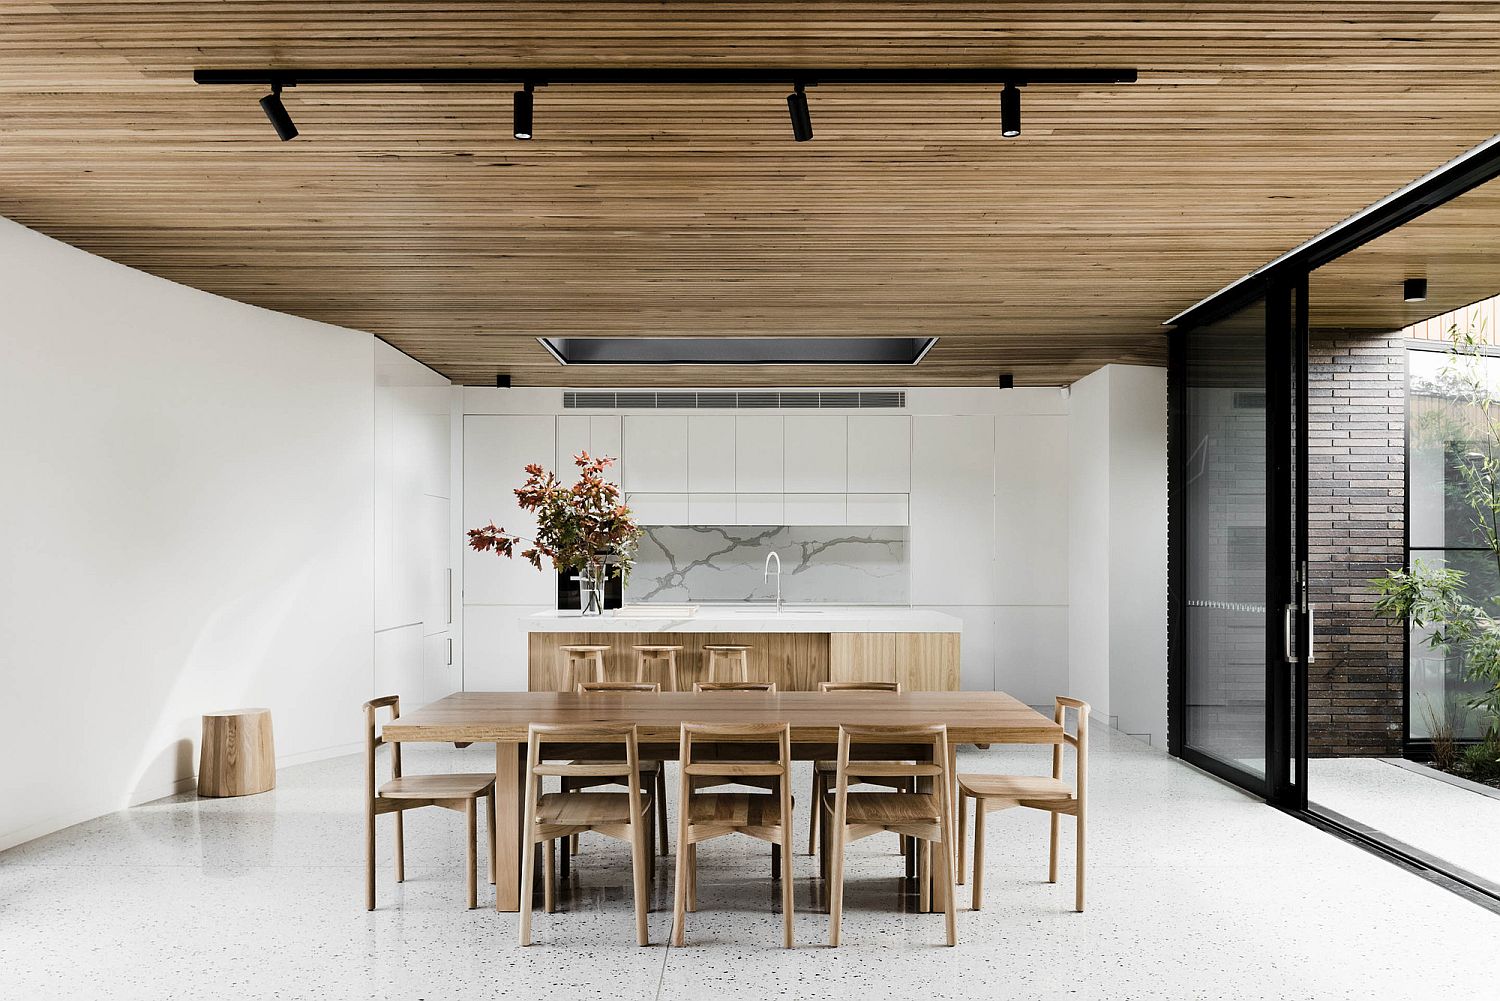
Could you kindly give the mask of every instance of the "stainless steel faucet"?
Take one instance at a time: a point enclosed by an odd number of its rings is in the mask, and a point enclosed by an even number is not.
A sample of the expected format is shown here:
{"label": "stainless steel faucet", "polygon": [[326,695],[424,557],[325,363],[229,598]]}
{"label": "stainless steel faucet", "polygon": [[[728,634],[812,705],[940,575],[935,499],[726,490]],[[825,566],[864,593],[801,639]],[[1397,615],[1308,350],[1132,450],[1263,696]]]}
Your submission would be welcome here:
{"label": "stainless steel faucet", "polygon": [[763,579],[763,583],[769,580],[771,563],[774,558],[776,566],[775,572],[777,580],[775,611],[779,614],[782,605],[781,582],[782,573],[780,557],[773,549],[766,558]]}

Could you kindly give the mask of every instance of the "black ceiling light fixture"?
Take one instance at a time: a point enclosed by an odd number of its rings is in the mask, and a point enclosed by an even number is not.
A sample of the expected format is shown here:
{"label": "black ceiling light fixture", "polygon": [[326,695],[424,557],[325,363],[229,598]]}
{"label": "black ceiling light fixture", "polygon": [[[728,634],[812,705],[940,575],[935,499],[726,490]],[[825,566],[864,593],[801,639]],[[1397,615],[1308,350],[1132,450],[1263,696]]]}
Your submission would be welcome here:
{"label": "black ceiling light fixture", "polygon": [[795,83],[793,92],[787,96],[787,103],[795,141],[803,142],[813,139],[813,133],[808,102],[804,89],[806,85],[802,83]]}
{"label": "black ceiling light fixture", "polygon": [[282,84],[278,82],[272,82],[272,93],[261,98],[259,104],[281,140],[288,141],[298,136],[299,132],[281,100]]}
{"label": "black ceiling light fixture", "polygon": [[1424,277],[1409,277],[1403,281],[1403,300],[1409,303],[1422,302],[1426,301],[1428,292],[1428,280]]}
{"label": "black ceiling light fixture", "polygon": [[1001,373],[998,377],[998,388],[1004,390],[1012,389],[1016,386],[1013,373]]}
{"label": "black ceiling light fixture", "polygon": [[1007,82],[1000,96],[1001,114],[1001,132],[1003,137],[1013,138],[1021,135],[1021,111],[1020,90],[1014,82]]}
{"label": "black ceiling light fixture", "polygon": [[513,93],[513,137],[517,140],[531,140],[533,136],[533,93],[535,84],[525,83],[524,89]]}

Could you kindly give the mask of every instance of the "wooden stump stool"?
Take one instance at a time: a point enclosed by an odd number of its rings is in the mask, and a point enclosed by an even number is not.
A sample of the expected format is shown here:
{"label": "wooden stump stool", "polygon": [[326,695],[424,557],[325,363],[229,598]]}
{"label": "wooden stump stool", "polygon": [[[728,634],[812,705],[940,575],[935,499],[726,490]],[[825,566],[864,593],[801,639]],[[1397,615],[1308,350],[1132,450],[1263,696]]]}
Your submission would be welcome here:
{"label": "wooden stump stool", "polygon": [[276,778],[271,711],[265,708],[251,708],[208,713],[203,716],[198,781],[198,795],[204,797],[235,797],[261,793],[274,789]]}
{"label": "wooden stump stool", "polygon": [[652,662],[659,662],[659,669],[662,675],[659,680],[662,690],[670,692],[677,692],[677,671],[676,654],[684,648],[679,645],[636,645],[632,647],[636,654],[635,683],[644,683],[650,680],[646,676]]}

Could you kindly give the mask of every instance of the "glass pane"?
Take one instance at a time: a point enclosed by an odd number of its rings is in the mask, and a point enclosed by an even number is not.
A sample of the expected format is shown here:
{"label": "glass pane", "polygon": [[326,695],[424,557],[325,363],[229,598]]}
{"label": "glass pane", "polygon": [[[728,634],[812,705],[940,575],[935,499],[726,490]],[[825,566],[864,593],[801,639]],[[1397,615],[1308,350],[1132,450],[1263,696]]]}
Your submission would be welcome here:
{"label": "glass pane", "polygon": [[[1409,507],[1410,545],[1416,547],[1457,547],[1486,545],[1473,509],[1466,500],[1467,486],[1465,467],[1489,445],[1480,408],[1468,402],[1463,382],[1470,377],[1490,383],[1493,392],[1500,393],[1500,357],[1454,361],[1445,351],[1408,351],[1409,376],[1408,415]],[[1483,370],[1470,374],[1461,369],[1476,364]]]}
{"label": "glass pane", "polygon": [[[1453,722],[1456,735],[1463,739],[1477,739],[1483,735],[1486,725],[1483,715],[1467,707],[1468,699],[1482,691],[1485,685],[1464,680],[1463,656],[1447,654],[1428,645],[1429,630],[1413,629],[1410,640],[1410,678],[1409,721],[1411,736],[1416,739],[1430,738],[1434,721],[1447,719]],[[1485,608],[1492,616],[1500,615],[1500,608],[1492,601],[1500,592],[1500,571],[1494,553],[1487,551],[1430,551],[1415,553],[1413,557],[1433,569],[1452,567],[1466,573],[1466,597],[1472,603]]]}
{"label": "glass pane", "polygon": [[1188,458],[1184,477],[1186,606],[1185,612],[1186,704],[1185,744],[1257,775],[1264,775],[1266,700],[1266,561],[1267,501],[1265,313],[1263,302],[1216,324],[1186,332],[1184,441]]}

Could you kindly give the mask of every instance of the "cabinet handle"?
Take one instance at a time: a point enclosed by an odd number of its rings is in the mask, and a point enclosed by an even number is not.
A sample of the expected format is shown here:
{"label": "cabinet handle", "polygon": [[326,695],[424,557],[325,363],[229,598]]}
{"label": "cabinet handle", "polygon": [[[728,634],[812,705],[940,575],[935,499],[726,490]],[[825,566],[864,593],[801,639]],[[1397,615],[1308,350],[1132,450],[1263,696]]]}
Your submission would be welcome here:
{"label": "cabinet handle", "polygon": [[453,642],[451,638],[447,638],[447,663],[450,667],[453,662]]}
{"label": "cabinet handle", "polygon": [[452,567],[446,568],[446,586],[445,590],[447,614],[446,620],[449,625],[453,622],[452,610],[453,606],[452,597],[453,584],[452,580],[453,574]]}

